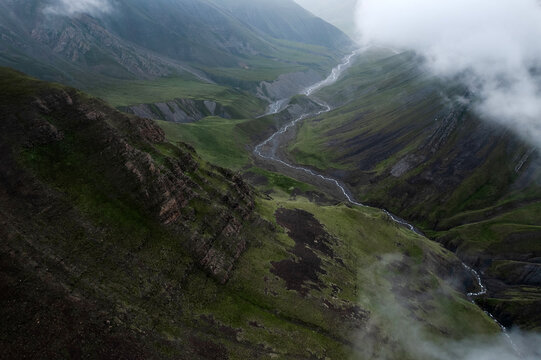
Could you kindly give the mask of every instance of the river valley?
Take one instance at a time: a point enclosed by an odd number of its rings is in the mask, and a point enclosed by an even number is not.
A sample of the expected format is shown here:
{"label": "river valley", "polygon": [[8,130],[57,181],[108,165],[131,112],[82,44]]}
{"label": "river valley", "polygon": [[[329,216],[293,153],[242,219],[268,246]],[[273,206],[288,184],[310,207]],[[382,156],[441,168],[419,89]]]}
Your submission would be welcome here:
{"label": "river valley", "polygon": [[[341,183],[338,179],[321,174],[311,169],[289,163],[280,157],[278,148],[295,136],[296,127],[305,120],[332,111],[332,107],[327,103],[313,96],[318,91],[335,83],[366,49],[362,49],[353,52],[344,58],[340,64],[333,68],[330,75],[326,78],[308,87],[300,94],[306,96],[322,108],[314,112],[306,112],[296,117],[254,148],[254,154],[261,159],[278,164],[282,167],[288,169],[304,178],[307,176],[315,179],[317,183],[325,183],[335,188],[342,198],[352,205],[363,207],[368,206],[356,200],[345,184]],[[480,274],[474,269],[462,262],[463,266],[471,275],[475,282],[477,289],[466,294],[472,303],[476,304],[474,299],[487,294],[487,289]],[[508,329],[497,320],[495,316],[487,311],[483,310],[501,329],[507,341],[519,358],[523,358],[519,348],[510,335]],[[425,236],[422,232],[409,222],[393,214],[385,209],[380,209],[394,222],[420,235]],[[280,99],[269,105],[268,111],[264,116],[276,114],[288,107],[289,99]]]}

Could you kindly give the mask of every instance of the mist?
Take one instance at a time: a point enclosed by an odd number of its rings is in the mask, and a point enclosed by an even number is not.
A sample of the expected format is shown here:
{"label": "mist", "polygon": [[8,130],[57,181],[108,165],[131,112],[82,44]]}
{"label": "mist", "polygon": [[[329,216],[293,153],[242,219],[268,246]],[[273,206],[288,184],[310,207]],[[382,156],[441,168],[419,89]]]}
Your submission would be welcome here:
{"label": "mist", "polygon": [[438,77],[459,79],[468,86],[472,94],[472,106],[482,118],[497,122],[513,130],[536,147],[541,149],[541,40],[541,6],[537,0],[408,0],[359,0],[356,13],[356,21],[362,44],[376,44],[400,50],[413,50],[425,59],[427,69]]}
{"label": "mist", "polygon": [[339,1],[329,0],[295,0],[295,2],[314,14],[335,26],[354,39],[356,37],[355,22],[355,9],[357,0],[343,0]]}
{"label": "mist", "polygon": [[[361,293],[360,304],[371,309],[371,317],[366,327],[357,333],[357,342],[363,358],[377,360],[402,360],[406,359],[425,360],[536,360],[541,359],[541,334],[525,332],[515,329],[507,333],[499,332],[483,335],[464,334],[464,338],[460,340],[452,339],[436,330],[429,321],[420,320],[411,304],[422,303],[422,299],[439,299],[449,297],[454,290],[448,286],[453,283],[455,279],[447,279],[447,285],[442,284],[427,288],[413,296],[410,293],[392,289],[398,284],[419,284],[425,282],[432,285],[432,280],[423,279],[429,272],[416,273],[396,270],[407,268],[402,266],[405,258],[400,254],[386,254],[379,257],[376,262],[361,268],[359,272],[365,286]],[[386,346],[381,346],[382,338],[387,342]],[[386,280],[391,285],[384,286]],[[432,306],[430,300],[426,306]],[[495,323],[493,328],[500,326]]]}
{"label": "mist", "polygon": [[59,15],[63,15],[70,16],[85,13],[93,15],[97,15],[101,13],[109,13],[112,9],[111,3],[107,0],[55,0],[52,4],[45,8],[45,13]]}

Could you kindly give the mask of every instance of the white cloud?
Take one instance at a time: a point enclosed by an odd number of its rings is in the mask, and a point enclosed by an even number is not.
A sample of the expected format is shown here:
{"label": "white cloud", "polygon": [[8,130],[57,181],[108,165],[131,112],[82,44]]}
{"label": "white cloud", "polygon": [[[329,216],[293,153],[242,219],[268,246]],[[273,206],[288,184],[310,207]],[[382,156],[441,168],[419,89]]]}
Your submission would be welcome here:
{"label": "white cloud", "polygon": [[111,3],[107,0],[55,0],[54,3],[49,6],[45,9],[45,12],[60,15],[65,15],[70,16],[85,13],[95,15],[103,13],[109,13],[112,9]]}
{"label": "white cloud", "polygon": [[460,77],[470,88],[477,98],[474,104],[478,112],[484,117],[501,123],[513,129],[541,149],[541,40],[541,7],[538,0],[360,0],[357,11],[357,23],[363,41],[400,49],[412,49],[425,57],[430,70],[442,77]]}
{"label": "white cloud", "polygon": [[353,36],[355,35],[354,12],[357,0],[342,0],[338,1],[332,0],[296,0],[294,1],[317,16],[345,31],[348,35]]}
{"label": "white cloud", "polygon": [[[359,303],[370,309],[370,317],[366,326],[357,333],[358,346],[364,358],[377,360],[416,359],[447,360],[541,360],[541,334],[525,332],[515,329],[507,333],[492,333],[482,335],[465,327],[464,338],[459,341],[437,332],[433,325],[438,323],[436,312],[433,324],[429,317],[423,321],[417,317],[416,311],[423,307],[423,297],[429,306],[435,306],[432,311],[439,305],[430,299],[447,298],[455,294],[453,290],[443,283],[434,283],[427,267],[427,272],[418,273],[414,270],[396,270],[409,268],[404,263],[404,256],[399,254],[386,254],[379,257],[378,261],[359,270],[364,286]],[[418,284],[425,284],[423,291],[415,295],[414,286],[411,293],[400,291],[400,284]],[[449,312],[441,314],[441,319],[453,321]],[[387,343],[382,347],[383,338]],[[473,321],[480,321],[479,317]],[[494,328],[498,329],[495,322]],[[384,286],[388,281],[389,285]],[[403,353],[408,354],[407,358]]]}

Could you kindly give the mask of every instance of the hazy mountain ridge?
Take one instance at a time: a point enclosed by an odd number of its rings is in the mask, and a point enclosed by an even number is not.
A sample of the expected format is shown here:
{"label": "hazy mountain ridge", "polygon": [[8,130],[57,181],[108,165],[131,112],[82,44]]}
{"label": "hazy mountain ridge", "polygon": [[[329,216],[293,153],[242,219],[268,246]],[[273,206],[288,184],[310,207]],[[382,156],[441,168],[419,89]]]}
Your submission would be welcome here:
{"label": "hazy mountain ridge", "polygon": [[298,5],[294,1],[286,0],[280,0],[269,2],[265,0],[226,0],[214,2],[220,6],[232,12],[232,15],[241,21],[249,25],[263,35],[269,35],[278,39],[284,39],[297,42],[316,45],[322,45],[334,49],[340,50],[351,46],[351,40],[344,34],[332,25],[327,23],[321,19],[313,16]]}
{"label": "hazy mountain ridge", "polygon": [[357,39],[358,35],[355,23],[355,16],[357,0],[343,0],[338,3],[336,1],[324,0],[294,0],[299,4],[317,16],[318,16],[337,27],[354,39]]}
{"label": "hazy mountain ridge", "polygon": [[[237,68],[256,66],[258,61],[294,62],[316,51],[321,59],[328,57],[323,49],[339,50],[350,45],[349,39],[337,29],[313,16],[289,0],[284,2],[288,5],[286,13],[269,11],[264,2],[241,7],[254,16],[248,18],[233,3],[215,3],[203,0],[185,0],[173,2],[166,0],[148,1],[127,1],[121,0],[113,2],[111,11],[98,14],[74,14],[70,16],[46,12],[47,6],[52,2],[45,0],[28,0],[16,1],[2,0],[1,30],[2,34],[0,44],[4,50],[2,64],[16,67],[37,76],[85,85],[93,80],[93,74],[103,78],[130,79],[142,79],[186,73],[201,78],[214,77],[203,73],[216,67]],[[320,46],[320,49],[302,49],[302,42]],[[261,18],[264,13],[267,25],[263,27]],[[310,66],[317,66],[317,60]],[[281,43],[282,39],[290,43]]]}

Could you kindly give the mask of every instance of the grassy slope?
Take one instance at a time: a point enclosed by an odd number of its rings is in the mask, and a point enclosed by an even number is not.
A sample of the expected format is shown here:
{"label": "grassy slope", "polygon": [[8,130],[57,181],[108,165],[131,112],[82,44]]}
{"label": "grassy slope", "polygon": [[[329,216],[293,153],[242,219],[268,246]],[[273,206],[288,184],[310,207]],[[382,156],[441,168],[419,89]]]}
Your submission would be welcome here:
{"label": "grassy slope", "polygon": [[189,78],[180,78],[172,77],[158,79],[151,81],[119,81],[109,84],[106,82],[102,83],[99,88],[93,88],[88,91],[93,95],[99,97],[107,101],[111,106],[118,107],[140,104],[164,102],[174,99],[181,98],[208,100],[214,101],[233,109],[237,109],[238,115],[245,116],[253,116],[261,112],[265,108],[266,104],[261,100],[240,90],[236,90],[223,86],[205,83]]}
{"label": "grassy slope", "polygon": [[[376,354],[364,352],[363,348],[371,342],[378,343],[388,336],[391,346],[399,347],[389,358],[408,358],[411,354],[402,353],[404,344],[392,327],[393,322],[401,320],[414,326],[419,326],[428,331],[427,338],[438,336],[434,329],[444,327],[452,333],[452,337],[461,338],[463,334],[483,332],[490,328],[497,331],[489,322],[482,321],[475,314],[478,310],[445,284],[433,273],[426,273],[427,259],[437,254],[445,258],[450,255],[428,240],[416,236],[391,224],[379,211],[353,209],[346,206],[319,206],[302,199],[294,201],[283,199],[264,201],[262,211],[272,213],[278,208],[302,209],[313,214],[338,241],[333,247],[337,257],[344,261],[345,267],[328,258],[324,258],[326,274],[322,279],[328,288],[323,290],[323,295],[338,307],[348,304],[359,303],[362,309],[370,313],[370,321],[377,330],[358,329],[353,332],[361,338],[358,355],[368,359]],[[405,281],[399,274],[399,269],[384,269],[382,275],[371,271],[380,266],[381,257],[387,254],[398,254],[416,263],[407,278],[409,289],[416,289],[424,293],[439,294],[427,302],[415,296],[404,298],[393,292],[392,286],[396,285],[395,281]],[[339,319],[334,319],[321,311],[321,293],[315,292],[309,300],[310,306],[300,303],[287,308],[284,315],[309,316],[310,320],[326,331],[352,331]],[[270,277],[266,268],[267,259],[282,259],[283,255],[269,253],[264,245],[263,249],[253,249],[247,254],[255,254],[254,259],[265,259],[262,265],[252,261],[248,255],[243,260],[251,264],[245,269],[239,268],[237,275],[245,283],[255,272],[260,277]],[[401,314],[395,318],[388,318],[387,309],[379,306],[389,300]],[[292,303],[293,299],[288,296],[289,292],[284,293],[279,290],[276,301],[280,304]],[[341,289],[338,296],[332,294],[331,283]],[[309,343],[305,346],[311,349],[319,346]],[[263,289],[259,289],[255,296],[262,296]],[[236,276],[231,284],[234,285],[238,278]],[[385,348],[378,351],[384,352],[390,350]],[[239,289],[246,293],[244,286]],[[271,284],[277,280],[271,278]],[[413,308],[419,309],[413,311],[407,310]]]}
{"label": "grassy slope", "polygon": [[[355,75],[346,77],[338,83],[322,90],[318,95],[339,107],[336,110],[304,123],[294,143],[288,148],[297,162],[323,169],[336,167],[348,169],[365,168],[372,171],[371,165],[377,166],[378,162],[393,161],[388,156],[399,157],[394,153],[371,154],[375,159],[366,157],[360,161],[350,154],[358,150],[356,140],[362,137],[369,137],[381,130],[392,126],[391,138],[386,142],[396,142],[395,146],[401,148],[398,154],[408,151],[405,145],[413,148],[417,137],[423,136],[422,129],[426,127],[441,108],[441,99],[427,91],[429,96],[418,99],[414,98],[416,88],[428,85],[428,79],[422,73],[414,71],[416,65],[406,63],[412,56],[391,57],[378,60],[380,55],[376,53],[360,60],[348,73]],[[370,145],[378,145],[366,142],[362,149]],[[419,119],[421,123],[415,123]]]}
{"label": "grassy slope", "polygon": [[238,131],[237,125],[249,120],[229,120],[216,117],[208,117],[198,122],[190,124],[178,124],[161,121],[157,122],[165,131],[169,140],[173,142],[185,142],[196,148],[199,154],[206,160],[224,167],[237,170],[249,163],[250,159],[250,154],[245,146],[249,143],[249,138],[245,133]]}
{"label": "grassy slope", "polygon": [[[496,145],[490,145],[482,149],[468,149],[477,137],[490,137],[476,130],[475,120],[468,115],[459,125],[474,136],[460,142],[457,134],[443,142],[443,149],[439,150],[448,160],[437,154],[413,168],[400,177],[389,176],[391,169],[404,157],[417,151],[435,134],[438,124],[435,120],[445,115],[445,102],[440,96],[441,84],[421,74],[409,54],[389,57],[386,53],[376,52],[362,59],[342,81],[322,91],[319,95],[335,104],[339,109],[301,125],[296,141],[288,148],[297,163],[308,165],[333,174],[348,174],[345,178],[363,201],[387,207],[406,218],[413,219],[433,238],[437,238],[471,264],[483,267],[489,276],[496,278],[492,296],[495,302],[502,301],[496,312],[509,325],[513,320],[526,328],[538,327],[538,317],[522,311],[513,302],[536,308],[539,301],[538,291],[527,286],[510,282],[496,266],[488,268],[487,258],[499,258],[522,262],[528,260],[528,254],[540,254],[537,244],[539,201],[541,193],[538,187],[510,189],[509,185],[521,179],[509,170],[514,164],[500,161],[521,155],[524,148],[505,141],[506,134],[493,136]],[[275,128],[280,120],[268,117],[254,120],[223,121],[209,119],[198,124],[182,125],[162,124],[171,141],[186,141],[197,148],[205,159],[216,162],[236,170],[249,169],[252,163],[248,153],[260,137],[254,134],[264,133],[267,127]],[[464,153],[457,152],[453,148],[464,149],[465,154],[478,152],[474,171],[460,174],[461,178],[445,172],[457,165],[452,159],[463,157]],[[433,168],[437,168],[436,175],[450,180],[442,185],[430,184],[425,181],[409,180]],[[262,174],[267,185],[260,188],[267,191],[277,175]],[[519,246],[514,236],[527,233]],[[514,147],[517,155],[509,155],[507,147]],[[522,298],[515,294],[522,291]]]}
{"label": "grassy slope", "polygon": [[[248,170],[253,164],[252,152],[256,144],[262,141],[283,125],[291,120],[291,115],[281,114],[274,116],[257,117],[253,116],[235,119],[224,119],[216,117],[208,117],[194,123],[182,124],[158,121],[158,125],[163,128],[168,139],[174,143],[181,141],[187,143],[196,148],[203,159],[234,170]],[[259,108],[259,114],[263,112],[265,108]]]}
{"label": "grassy slope", "polygon": [[[379,212],[371,209],[353,209],[343,205],[321,207],[302,199],[278,198],[258,201],[258,212],[272,224],[277,224],[273,214],[279,208],[302,209],[313,214],[334,240],[329,244],[336,255],[332,258],[314,249],[325,272],[319,276],[320,289],[310,289],[306,296],[284,287],[284,281],[271,273],[271,262],[294,258],[291,253],[294,243],[280,226],[261,223],[246,227],[252,240],[228,283],[221,286],[197,266],[182,245],[183,239],[147,216],[139,204],[115,192],[112,165],[90,155],[95,137],[101,135],[89,129],[72,133],[73,129],[61,127],[65,137],[57,142],[24,149],[13,136],[8,144],[15,150],[16,164],[6,163],[37,182],[24,192],[0,192],[1,210],[8,221],[3,228],[2,258],[16,258],[20,263],[1,268],[17,282],[22,277],[40,286],[14,288],[9,284],[3,298],[2,334],[4,354],[13,354],[23,349],[28,356],[46,353],[56,357],[78,334],[65,331],[81,323],[98,332],[102,324],[108,324],[112,343],[88,340],[83,350],[88,354],[111,351],[130,336],[148,351],[144,356],[135,345],[125,345],[138,356],[148,357],[201,359],[227,355],[231,359],[262,358],[309,358],[315,356],[342,359],[357,351],[362,358],[373,358],[373,353],[364,353],[364,347],[354,350],[350,344],[361,336],[362,344],[370,341],[391,344],[377,351],[391,350],[398,359],[407,359],[403,346],[394,332],[384,309],[379,307],[383,300],[397,298],[405,301],[399,305],[404,321],[426,326],[430,338],[442,333],[457,339],[499,330],[489,318],[441,280],[436,264],[453,262],[453,256],[435,244],[394,224]],[[10,84],[9,106],[19,109],[21,118],[25,120],[25,108],[36,93],[48,93],[48,85],[3,72],[3,84]],[[150,149],[156,166],[179,154],[179,149],[165,143]],[[358,269],[370,269],[389,253],[396,254],[404,266],[383,268],[380,277]],[[20,308],[18,304],[30,304],[36,296],[55,293],[52,307]],[[68,318],[51,319],[52,309],[58,309],[60,302],[70,313]],[[361,323],[345,315],[356,303],[360,304]],[[404,298],[399,290],[406,270],[409,289],[415,289]],[[227,186],[211,176],[205,186],[219,189]],[[215,171],[199,159],[201,177]],[[17,206],[9,205],[13,196],[22,197]],[[33,341],[27,342],[28,326],[32,327]],[[65,120],[50,118],[53,123],[63,126]],[[33,324],[41,319],[42,327],[35,328]],[[369,319],[372,327],[363,333]],[[47,341],[51,334],[55,333],[55,341]],[[200,207],[202,217],[208,207]],[[96,313],[99,309],[99,317],[84,315]],[[19,205],[24,211],[18,216]]]}
{"label": "grassy slope", "polygon": [[252,88],[257,85],[262,81],[273,81],[279,76],[286,73],[307,71],[312,69],[324,75],[326,71],[340,60],[341,53],[330,52],[328,48],[321,46],[307,44],[284,40],[272,39],[272,43],[275,51],[271,56],[256,56],[246,57],[241,59],[242,66],[228,67],[201,67],[201,69],[207,73],[218,82],[243,88]]}
{"label": "grassy slope", "polygon": [[[315,215],[329,233],[338,239],[332,248],[343,261],[345,266],[320,253],[327,274],[322,277],[323,291],[311,290],[309,297],[302,297],[296,292],[285,288],[284,281],[269,271],[271,262],[290,258],[293,242],[279,226],[277,236],[262,238],[251,246],[238,265],[234,275],[225,288],[218,287],[203,276],[193,276],[188,282],[188,297],[193,301],[188,310],[195,316],[212,316],[220,323],[239,331],[237,337],[248,343],[261,344],[266,353],[283,358],[308,358],[310,354],[336,359],[351,357],[369,359],[385,353],[389,359],[403,359],[416,358],[406,351],[407,346],[393,325],[399,322],[423,329],[423,335],[437,343],[450,338],[458,340],[481,334],[497,332],[498,328],[475,307],[431,272],[427,276],[425,260],[435,254],[449,259],[449,254],[431,242],[392,225],[379,212],[355,210],[345,206],[318,206],[303,199],[292,201],[285,198],[260,201],[260,210],[268,220],[274,222],[274,212],[280,208],[306,210]],[[414,267],[408,275],[408,288],[430,295],[429,300],[393,293],[392,285],[405,280],[398,269],[383,269],[382,274],[362,273],[363,269],[373,269],[384,254],[398,254],[414,258]],[[369,312],[370,329],[345,319],[328,306],[345,309],[359,303],[363,312]],[[236,349],[230,355],[232,359],[243,359],[251,353]],[[387,306],[396,306],[396,312],[390,319]],[[366,349],[369,344],[378,349],[369,353]],[[445,338],[440,337],[439,329],[445,329]],[[357,342],[358,348],[353,349],[349,342]],[[340,289],[339,294],[333,293],[333,286]],[[376,345],[385,341],[389,346]],[[175,334],[174,326],[170,331]]]}
{"label": "grassy slope", "polygon": [[[504,130],[484,125],[470,113],[458,112],[456,125],[438,133],[441,120],[450,112],[440,94],[441,85],[433,79],[428,79],[416,70],[409,54],[376,60],[368,58],[356,64],[344,79],[321,92],[319,96],[342,107],[317,119],[305,122],[299,131],[297,139],[289,147],[290,153],[297,163],[313,166],[325,172],[342,174],[360,200],[384,206],[406,218],[414,220],[433,237],[439,239],[469,262],[486,270],[488,277],[495,277],[492,303],[504,302],[495,310],[508,325],[514,321],[526,328],[538,328],[541,320],[520,308],[523,304],[535,309],[541,300],[538,287],[515,284],[509,281],[496,266],[490,266],[489,258],[525,261],[539,256],[539,206],[541,195],[534,163],[526,163],[521,173],[514,172],[518,160],[527,152],[527,147],[511,137]],[[403,159],[407,159],[412,165],[398,176],[392,176],[391,171]],[[346,176],[333,169],[347,169]],[[450,88],[451,95],[461,90]]]}

